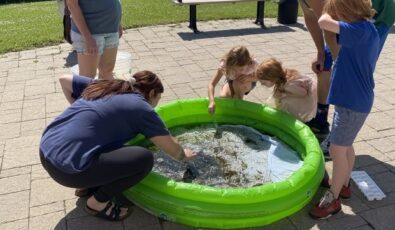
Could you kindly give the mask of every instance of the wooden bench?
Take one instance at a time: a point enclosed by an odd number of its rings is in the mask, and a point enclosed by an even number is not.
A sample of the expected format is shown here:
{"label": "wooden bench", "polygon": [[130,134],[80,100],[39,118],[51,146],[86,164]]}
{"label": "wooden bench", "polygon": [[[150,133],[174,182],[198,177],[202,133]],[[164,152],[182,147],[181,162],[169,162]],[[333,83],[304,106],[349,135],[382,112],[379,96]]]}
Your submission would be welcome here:
{"label": "wooden bench", "polygon": [[195,33],[199,33],[199,30],[197,29],[196,20],[197,22],[196,6],[202,4],[224,3],[233,3],[242,2],[253,1],[257,2],[257,10],[255,24],[261,25],[261,27],[264,27],[264,0],[172,0],[174,4],[181,5],[189,5],[190,9],[190,13],[189,26],[193,31]]}

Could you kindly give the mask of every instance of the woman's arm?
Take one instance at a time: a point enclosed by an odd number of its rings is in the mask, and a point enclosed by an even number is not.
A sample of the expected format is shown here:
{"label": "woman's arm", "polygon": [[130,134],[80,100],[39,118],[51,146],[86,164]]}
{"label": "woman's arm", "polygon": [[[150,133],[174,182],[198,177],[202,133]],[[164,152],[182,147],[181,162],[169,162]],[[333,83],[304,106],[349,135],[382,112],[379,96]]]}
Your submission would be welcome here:
{"label": "woman's arm", "polygon": [[59,79],[60,84],[62,88],[62,90],[67,100],[71,105],[75,100],[72,96],[73,91],[72,84],[73,79],[73,75],[69,74],[64,74],[66,75],[62,75]]}
{"label": "woman's arm", "polygon": [[317,55],[315,59],[312,64],[312,70],[316,73],[318,73],[323,70],[324,66],[324,60],[325,56],[324,51],[325,45],[323,33],[318,24],[318,17],[312,9],[305,5],[304,1],[299,1],[303,12],[306,26],[311,36],[316,47],[317,53]]}
{"label": "woman's arm", "polygon": [[223,75],[223,71],[222,69],[218,69],[216,73],[213,77],[208,85],[208,91],[209,105],[208,110],[210,114],[214,114],[215,112],[215,102],[214,98],[215,94],[215,88],[219,81],[222,77]]}
{"label": "woman's arm", "polygon": [[339,34],[340,30],[339,22],[335,20],[329,15],[325,13],[319,18],[318,23],[321,29],[332,32],[338,34]]}
{"label": "woman's arm", "polygon": [[77,26],[79,31],[83,37],[85,41],[87,50],[87,54],[97,54],[97,48],[96,43],[92,36],[90,31],[87,25],[81,9],[78,2],[80,0],[67,0],[67,4],[72,16],[73,21],[76,25]]}
{"label": "woman's arm", "polygon": [[177,142],[175,138],[169,135],[165,136],[158,136],[150,138],[151,141],[159,148],[168,154],[175,159],[179,161],[186,159],[187,160],[195,157],[197,155],[192,150],[188,149],[183,149],[181,145]]}
{"label": "woman's arm", "polygon": [[90,78],[82,76],[67,74],[63,75],[59,78],[60,85],[61,83],[62,90],[66,98],[70,104],[72,103],[80,97],[83,92],[94,80]]}
{"label": "woman's arm", "polygon": [[311,0],[310,2],[311,8],[318,19],[322,14],[322,12],[325,4],[325,0]]}
{"label": "woman's arm", "polygon": [[[333,60],[335,60],[339,51],[339,47],[337,44],[336,38],[336,34],[328,31],[329,30],[325,31],[324,32],[324,37],[326,44],[329,48],[331,52]],[[323,10],[325,3],[325,1],[323,0],[310,0],[311,7],[317,18],[318,20],[322,15]]]}

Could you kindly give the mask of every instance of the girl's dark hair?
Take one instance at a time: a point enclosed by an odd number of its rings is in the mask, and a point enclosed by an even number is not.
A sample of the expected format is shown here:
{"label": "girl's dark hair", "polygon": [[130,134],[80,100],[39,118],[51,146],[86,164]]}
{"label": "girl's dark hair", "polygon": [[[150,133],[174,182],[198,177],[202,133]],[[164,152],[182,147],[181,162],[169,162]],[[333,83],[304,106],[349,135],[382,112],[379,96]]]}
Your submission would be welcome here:
{"label": "girl's dark hair", "polygon": [[133,75],[134,80],[127,81],[119,79],[109,80],[102,80],[96,81],[92,83],[84,90],[82,94],[82,98],[86,100],[94,100],[109,96],[120,94],[135,93],[141,93],[148,101],[150,91],[154,89],[154,96],[164,92],[164,88],[160,80],[157,75],[150,71],[140,71]]}

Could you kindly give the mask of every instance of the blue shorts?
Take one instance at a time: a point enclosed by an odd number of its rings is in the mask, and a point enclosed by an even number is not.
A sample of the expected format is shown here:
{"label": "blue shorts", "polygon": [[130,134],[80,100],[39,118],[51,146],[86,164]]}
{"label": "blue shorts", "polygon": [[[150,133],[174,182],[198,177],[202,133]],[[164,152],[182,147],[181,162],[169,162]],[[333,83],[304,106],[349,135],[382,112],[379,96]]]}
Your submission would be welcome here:
{"label": "blue shorts", "polygon": [[335,110],[333,119],[332,128],[329,139],[330,143],[332,143],[341,146],[351,146],[353,143],[358,133],[362,127],[369,113],[364,113],[358,112],[339,106],[335,106]]}
{"label": "blue shorts", "polygon": [[[91,36],[95,39],[97,47],[98,53],[99,55],[103,55],[104,49],[111,48],[117,48],[119,44],[119,33],[117,32],[115,33],[98,34],[94,34]],[[86,48],[84,40],[81,34],[76,32],[72,30],[71,33],[71,38],[73,42],[72,44],[74,49],[77,53],[86,53]]]}
{"label": "blue shorts", "polygon": [[333,61],[333,60],[330,50],[327,46],[325,46],[325,50],[324,51],[325,55],[324,66],[323,70],[326,71],[330,71],[332,67]]}

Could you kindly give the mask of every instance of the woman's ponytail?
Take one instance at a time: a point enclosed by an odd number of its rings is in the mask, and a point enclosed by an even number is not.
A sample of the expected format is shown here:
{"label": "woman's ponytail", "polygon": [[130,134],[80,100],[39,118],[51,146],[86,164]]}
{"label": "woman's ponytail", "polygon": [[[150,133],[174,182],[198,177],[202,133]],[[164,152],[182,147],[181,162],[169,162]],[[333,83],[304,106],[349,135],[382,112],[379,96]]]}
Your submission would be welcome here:
{"label": "woman's ponytail", "polygon": [[133,75],[128,81],[119,79],[109,80],[99,80],[92,83],[84,90],[82,94],[82,98],[86,100],[96,100],[108,96],[131,93],[141,93],[148,101],[150,91],[154,90],[155,97],[159,93],[163,93],[164,89],[162,84],[158,76],[150,71],[140,71]]}

